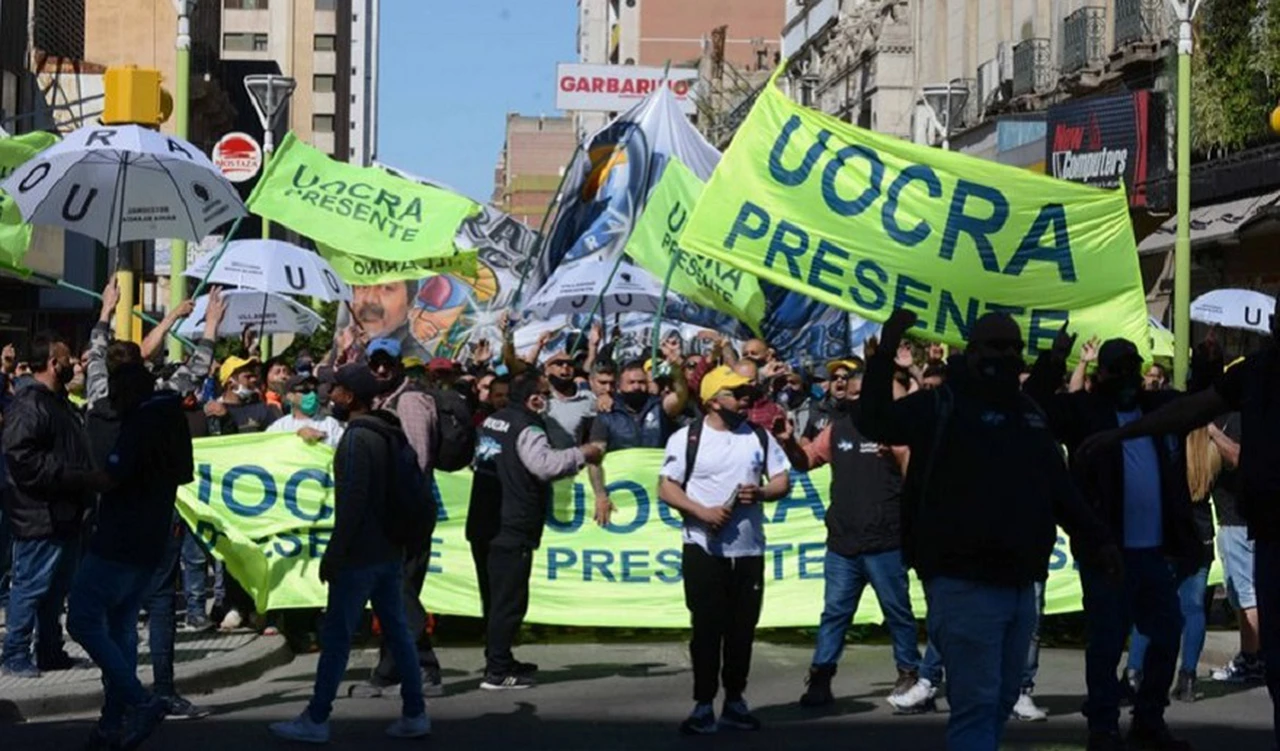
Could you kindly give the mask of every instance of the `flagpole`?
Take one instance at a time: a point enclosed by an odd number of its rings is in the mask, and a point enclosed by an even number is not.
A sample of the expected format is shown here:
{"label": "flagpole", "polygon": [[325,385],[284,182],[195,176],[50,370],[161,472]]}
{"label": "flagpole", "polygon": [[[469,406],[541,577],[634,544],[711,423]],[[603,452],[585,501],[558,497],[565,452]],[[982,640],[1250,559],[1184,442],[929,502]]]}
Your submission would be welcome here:
{"label": "flagpole", "polygon": [[591,310],[585,327],[576,334],[568,351],[572,352],[578,345],[584,333],[593,324],[595,315],[599,310],[603,300],[626,254],[620,251],[618,253],[618,257],[614,264],[606,281]]}
{"label": "flagpole", "polygon": [[657,365],[661,334],[661,323],[665,312],[665,308],[669,287],[675,270],[678,266],[683,251],[677,246],[675,246],[664,281],[656,315],[654,321],[652,340],[651,360]]}
{"label": "flagpole", "polygon": [[[227,248],[232,238],[237,231],[244,217],[236,217],[228,231],[224,236],[222,243],[212,259],[204,276],[199,283],[190,299],[197,299],[207,286],[207,282]],[[184,322],[185,318],[179,318],[174,325],[175,330]]]}

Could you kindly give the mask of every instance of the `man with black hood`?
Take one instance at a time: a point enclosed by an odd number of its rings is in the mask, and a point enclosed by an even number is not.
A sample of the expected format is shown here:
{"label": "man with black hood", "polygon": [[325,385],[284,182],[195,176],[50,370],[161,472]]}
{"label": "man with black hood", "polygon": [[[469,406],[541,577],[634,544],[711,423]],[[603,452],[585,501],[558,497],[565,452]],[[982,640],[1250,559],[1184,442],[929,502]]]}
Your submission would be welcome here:
{"label": "man with black hood", "polygon": [[1098,567],[1118,575],[1119,556],[1104,525],[1083,502],[1070,477],[1056,441],[1040,409],[1018,389],[1024,345],[1019,325],[1007,314],[987,314],[972,324],[966,353],[952,360],[950,381],[943,387],[894,400],[895,356],[904,334],[917,323],[914,312],[898,309],[884,326],[880,345],[868,364],[856,428],[872,441],[911,449],[911,468],[903,487],[903,560],[916,570],[926,589],[929,637],[938,646],[949,682],[948,748],[969,751],[995,751],[1019,694],[1036,615],[1035,583],[1045,581],[1059,523],[1065,527],[1082,552],[1096,553],[1103,561]]}
{"label": "man with black hood", "polygon": [[1113,582],[1089,560],[1079,564],[1087,627],[1086,678],[1089,696],[1083,711],[1089,721],[1089,751],[1107,751],[1126,748],[1119,731],[1121,689],[1116,671],[1132,624],[1149,639],[1142,680],[1135,699],[1128,747],[1174,751],[1191,747],[1172,737],[1163,716],[1175,675],[1182,621],[1175,569],[1196,570],[1202,555],[1202,544],[1195,525],[1187,477],[1185,433],[1134,439],[1086,458],[1075,451],[1087,436],[1130,423],[1183,395],[1177,392],[1143,390],[1142,359],[1135,344],[1123,339],[1112,339],[1100,346],[1094,390],[1058,394],[1074,339],[1063,330],[1051,351],[1042,354],[1025,386],[1026,393],[1037,401],[1049,419],[1050,428],[1072,456],[1071,473],[1088,503],[1109,527],[1111,536],[1123,546],[1125,582]]}

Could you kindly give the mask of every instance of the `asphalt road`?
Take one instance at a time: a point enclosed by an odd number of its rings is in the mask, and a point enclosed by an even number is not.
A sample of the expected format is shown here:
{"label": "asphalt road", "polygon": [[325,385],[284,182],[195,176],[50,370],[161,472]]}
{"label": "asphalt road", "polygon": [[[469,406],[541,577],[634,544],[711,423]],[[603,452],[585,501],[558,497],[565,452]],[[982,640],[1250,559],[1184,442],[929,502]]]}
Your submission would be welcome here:
{"label": "asphalt road", "polygon": [[[441,649],[447,695],[429,703],[435,734],[423,743],[388,740],[381,732],[399,711],[398,699],[339,700],[333,717],[333,748],[360,751],[388,748],[435,747],[470,749],[622,750],[695,747],[709,749],[942,749],[946,712],[920,717],[895,716],[884,700],[893,683],[892,657],[887,647],[851,648],[834,683],[839,702],[827,711],[813,713],[797,706],[810,653],[806,648],[758,644],[748,697],[766,728],[755,734],[723,732],[713,737],[685,739],[675,729],[690,708],[691,677],[685,646],[672,644],[530,646],[519,650],[519,657],[541,664],[540,687],[524,691],[493,693],[478,691],[482,654],[475,648]],[[266,674],[261,680],[197,699],[215,710],[213,717],[197,722],[167,722],[144,748],[183,751],[243,751],[292,747],[268,736],[266,724],[297,715],[306,705],[316,658],[311,654]],[[1201,749],[1271,751],[1271,707],[1265,690],[1204,683],[1205,698],[1195,704],[1173,704],[1168,715],[1171,726]],[[1085,725],[1079,710],[1084,691],[1081,652],[1046,651],[1042,657],[1037,700],[1053,714],[1048,722],[1030,725],[1011,722],[1004,747],[1039,751],[1084,749]],[[93,719],[83,716],[0,727],[0,749],[7,751],[63,751],[80,747]],[[347,676],[355,681],[366,675],[372,653],[356,653]]]}

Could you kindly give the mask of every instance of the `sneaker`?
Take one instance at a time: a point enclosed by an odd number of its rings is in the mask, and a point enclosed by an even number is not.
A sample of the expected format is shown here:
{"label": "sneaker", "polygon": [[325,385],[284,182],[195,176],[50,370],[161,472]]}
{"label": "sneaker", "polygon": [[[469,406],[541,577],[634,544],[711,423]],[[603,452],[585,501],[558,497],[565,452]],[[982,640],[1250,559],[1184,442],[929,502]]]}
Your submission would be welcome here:
{"label": "sneaker", "polygon": [[221,621],[219,628],[223,631],[232,631],[238,629],[243,625],[244,621],[242,614],[237,609],[233,608],[229,610]]}
{"label": "sneaker", "polygon": [[799,701],[802,707],[819,707],[829,705],[835,701],[831,688],[831,682],[836,669],[833,665],[811,666],[808,676],[804,679],[808,688]]}
{"label": "sneaker", "polygon": [[1197,679],[1194,672],[1183,671],[1179,671],[1174,689],[1171,693],[1171,696],[1174,700],[1186,703],[1193,703],[1198,700],[1199,696],[1197,693]]}
{"label": "sneaker", "polygon": [[712,734],[717,731],[717,725],[713,707],[710,703],[697,704],[688,718],[679,727],[680,732],[685,735],[703,735]]}
{"label": "sneaker", "polygon": [[517,675],[527,676],[532,675],[537,673],[539,669],[538,665],[534,663],[519,662],[518,660],[513,663],[513,673]]}
{"label": "sneaker", "polygon": [[1162,721],[1155,723],[1141,723],[1135,720],[1131,726],[1128,738],[1128,748],[1132,751],[1192,751],[1191,744],[1173,736],[1166,724]]}
{"label": "sneaker", "polygon": [[42,657],[37,657],[37,667],[42,672],[49,672],[66,671],[79,668],[86,668],[92,665],[91,661],[71,657],[64,649],[56,653]]}
{"label": "sneaker", "polygon": [[761,727],[761,721],[753,715],[744,699],[739,699],[734,701],[725,701],[719,721],[720,727],[746,731],[758,731]]}
{"label": "sneaker", "polygon": [[[441,673],[439,668],[422,668],[422,683],[424,696],[430,698],[436,698],[445,696]],[[516,675],[521,675],[517,671]]]}
{"label": "sneaker", "polygon": [[425,712],[417,717],[408,717],[402,716],[389,726],[385,732],[389,737],[404,739],[415,739],[428,736],[431,732],[431,724],[429,716]]}
{"label": "sneaker", "polygon": [[517,675],[513,673],[505,676],[498,676],[486,675],[479,687],[484,690],[519,690],[531,688],[536,685],[535,681],[530,677]]}
{"label": "sneaker", "polygon": [[28,657],[20,657],[0,665],[0,675],[8,677],[18,678],[37,679],[41,677],[41,672],[33,662]]}
{"label": "sneaker", "polygon": [[1212,671],[1211,676],[1213,680],[1231,683],[1240,683],[1261,682],[1265,679],[1263,662],[1255,656],[1250,657],[1239,653],[1233,660],[1223,667]]}
{"label": "sneaker", "polygon": [[916,714],[925,712],[936,711],[935,699],[937,691],[930,680],[921,677],[913,686],[900,696],[889,695],[888,701],[901,714]]}
{"label": "sneaker", "polygon": [[1036,705],[1030,693],[1025,691],[1019,697],[1012,710],[1013,714],[1018,720],[1026,722],[1036,722],[1045,721],[1048,716],[1048,712]]}
{"label": "sneaker", "polygon": [[387,690],[395,687],[394,685],[388,686],[371,680],[365,682],[354,684],[349,687],[347,694],[348,698],[369,699],[381,698],[388,695]]}
{"label": "sneaker", "polygon": [[324,744],[329,742],[330,736],[329,722],[316,723],[306,710],[292,721],[274,723],[269,726],[269,731],[278,738],[290,741],[315,744]]}
{"label": "sneaker", "polygon": [[1126,668],[1120,684],[1121,698],[1121,702],[1122,706],[1131,706],[1135,704],[1137,695],[1142,681],[1143,675],[1142,671]]}
{"label": "sneaker", "polygon": [[1116,731],[1092,731],[1089,735],[1087,747],[1087,751],[1127,751],[1128,748],[1123,737]]}
{"label": "sneaker", "polygon": [[[918,672],[914,670],[906,670],[898,669],[898,677],[894,687],[889,697],[903,697],[919,681]],[[891,706],[894,703],[890,702]]]}
{"label": "sneaker", "polygon": [[211,630],[215,627],[212,620],[203,616],[193,616],[184,620],[177,630],[183,633],[203,633]]}
{"label": "sneaker", "polygon": [[187,720],[202,719],[210,716],[212,712],[207,708],[196,705],[181,696],[175,694],[161,697],[166,705],[166,716],[174,720]]}
{"label": "sneaker", "polygon": [[129,708],[126,716],[124,729],[120,739],[119,748],[123,751],[131,751],[143,743],[156,729],[165,718],[166,710],[166,704],[161,698],[153,696],[145,702]]}

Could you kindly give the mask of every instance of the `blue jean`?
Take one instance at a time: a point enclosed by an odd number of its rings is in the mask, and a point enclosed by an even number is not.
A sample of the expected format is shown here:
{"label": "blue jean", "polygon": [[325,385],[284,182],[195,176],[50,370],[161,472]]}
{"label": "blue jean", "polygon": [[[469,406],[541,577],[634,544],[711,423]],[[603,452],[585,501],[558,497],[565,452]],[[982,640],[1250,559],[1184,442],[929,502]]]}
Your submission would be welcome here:
{"label": "blue jean", "polygon": [[12,584],[7,612],[7,631],[0,663],[7,664],[20,660],[30,660],[32,634],[36,635],[37,656],[54,657],[62,651],[63,635],[60,619],[64,602],[71,587],[79,557],[77,538],[16,540],[13,545]]}
{"label": "blue jean", "polygon": [[1031,640],[1023,673],[1020,687],[1023,692],[1029,693],[1034,690],[1035,680],[1038,673],[1040,650],[1040,626],[1045,607],[1045,584],[1038,581],[1035,585],[1036,606],[1034,623]]}
{"label": "blue jean", "polygon": [[1081,565],[1080,574],[1086,623],[1086,680],[1088,695],[1083,709],[1091,732],[1118,732],[1121,694],[1117,671],[1129,632],[1133,626],[1149,639],[1143,666],[1143,678],[1134,701],[1134,721],[1161,723],[1174,677],[1182,619],[1174,572],[1158,549],[1125,549],[1124,554],[1124,584],[1114,583],[1103,573],[1088,565]]}
{"label": "blue jean", "polygon": [[865,587],[870,584],[875,593],[893,640],[895,661],[899,670],[918,671],[920,660],[916,624],[911,605],[907,575],[899,550],[856,556],[847,556],[827,550],[825,557],[824,609],[821,618],[812,665],[835,666],[843,652],[845,637]]}
{"label": "blue jean", "polygon": [[[1205,600],[1209,567],[1205,566],[1179,581],[1177,592],[1183,620],[1180,671],[1195,674],[1206,639],[1207,623]],[[1127,666],[1130,671],[1142,671],[1149,640],[1134,627],[1130,635],[1129,657]]]}
{"label": "blue jean", "polygon": [[951,711],[947,731],[948,751],[997,751],[1006,723],[1018,696],[1035,622],[1035,588],[1030,584],[1018,587],[992,585],[979,582],[935,576],[925,584],[929,613],[928,625],[930,636],[941,654],[949,685],[948,696]]}
{"label": "blue jean", "polygon": [[99,725],[103,731],[112,731],[121,727],[126,708],[144,703],[150,698],[137,677],[137,619],[154,572],[149,568],[109,561],[90,553],[82,560],[69,597],[68,631],[101,669],[104,688],[104,704]]}
{"label": "blue jean", "polygon": [[174,585],[182,550],[184,525],[177,518],[167,541],[163,557],[159,565],[154,571],[148,586],[145,604],[148,613],[149,641],[154,685],[156,693],[165,696],[175,695],[174,672],[176,628],[175,598]]}
{"label": "blue jean", "polygon": [[186,602],[186,617],[189,622],[199,616],[207,616],[206,603],[208,584],[206,553],[201,543],[194,533],[186,529],[185,524],[182,531],[181,548],[181,565],[183,586]]}
{"label": "blue jean", "polygon": [[408,628],[403,596],[403,570],[399,560],[385,563],[339,570],[329,583],[327,607],[321,634],[322,651],[318,664],[314,694],[307,711],[314,722],[324,722],[328,720],[339,685],[346,671],[352,639],[359,623],[366,603],[370,602],[382,628],[384,642],[392,652],[401,681],[401,693],[404,717],[421,716],[425,711],[421,673],[414,639]]}
{"label": "blue jean", "polygon": [[5,513],[3,500],[0,500],[0,608],[7,607],[10,588],[10,574],[12,559],[12,542],[7,518]]}
{"label": "blue jean", "polygon": [[[928,681],[936,687],[941,684],[944,674],[942,657],[931,636],[927,642],[919,670],[919,677]],[[926,624],[928,632],[928,618]]]}
{"label": "blue jean", "polygon": [[1261,656],[1264,661],[1266,683],[1273,705],[1273,728],[1276,744],[1280,747],[1280,541],[1259,539],[1255,543],[1254,557],[1255,561],[1254,582],[1257,599]]}

